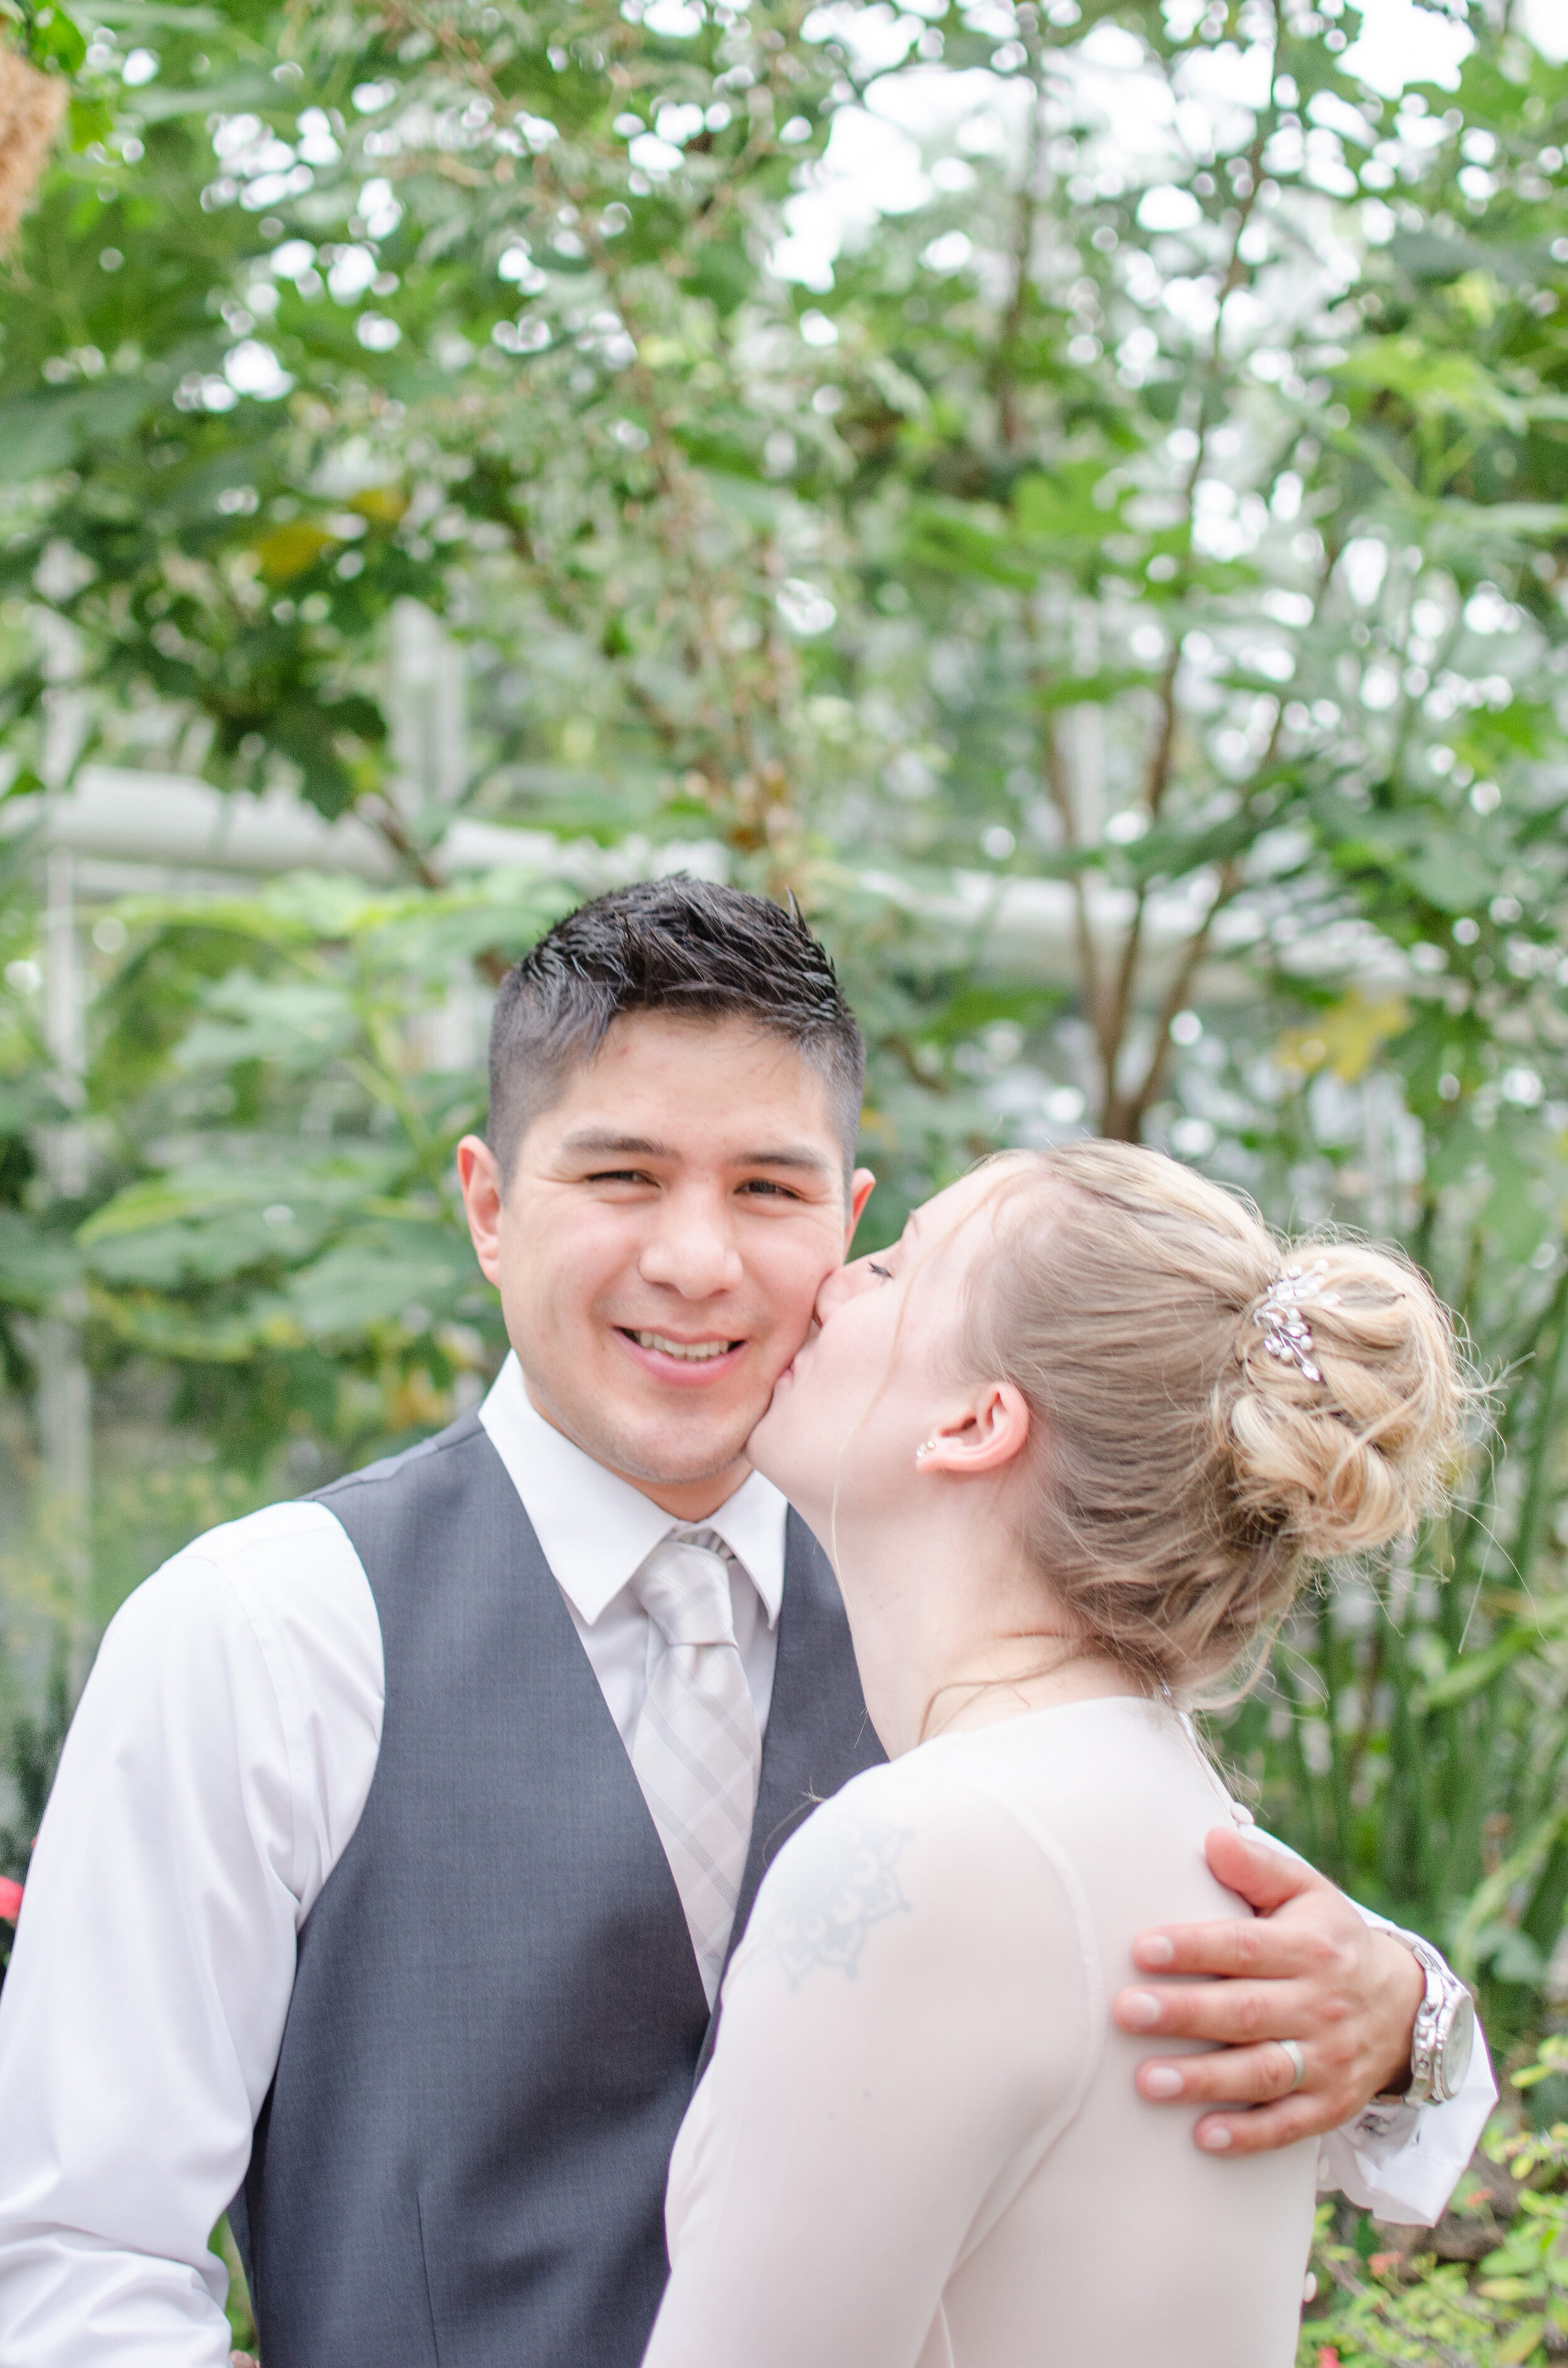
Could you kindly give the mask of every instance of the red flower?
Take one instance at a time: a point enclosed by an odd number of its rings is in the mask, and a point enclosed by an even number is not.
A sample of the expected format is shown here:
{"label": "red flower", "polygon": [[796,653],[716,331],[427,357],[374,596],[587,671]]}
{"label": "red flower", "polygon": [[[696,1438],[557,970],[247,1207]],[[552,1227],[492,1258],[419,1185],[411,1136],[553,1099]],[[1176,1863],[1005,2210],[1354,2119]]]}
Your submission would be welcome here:
{"label": "red flower", "polygon": [[23,1885],[14,1881],[0,1877],[0,1918],[13,1924],[17,1921],[23,1896]]}

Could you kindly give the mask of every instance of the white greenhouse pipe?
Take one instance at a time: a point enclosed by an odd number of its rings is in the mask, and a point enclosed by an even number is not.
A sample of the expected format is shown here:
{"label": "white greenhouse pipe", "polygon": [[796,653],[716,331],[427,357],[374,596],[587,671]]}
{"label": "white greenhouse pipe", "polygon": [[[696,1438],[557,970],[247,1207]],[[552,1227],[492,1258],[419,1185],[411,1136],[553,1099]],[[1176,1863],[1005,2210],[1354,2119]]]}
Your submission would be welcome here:
{"label": "white greenhouse pipe", "polygon": [[[374,828],[352,814],[329,822],[292,792],[223,792],[196,777],[88,764],[79,769],[71,789],[0,803],[0,830],[10,837],[36,827],[46,848],[69,851],[85,864],[79,886],[90,894],[180,886],[168,873],[194,873],[190,887],[226,875],[270,876],[307,869],[390,885],[398,876],[397,856]],[[975,967],[1069,987],[1077,978],[1074,897],[1068,882],[955,870],[940,893],[883,871],[846,869],[853,886],[971,946]],[[631,879],[684,870],[712,880],[726,876],[725,850],[715,841],[654,843],[638,835],[607,849],[590,841],[563,842],[550,833],[458,816],[428,854],[443,877],[504,870],[561,878],[590,894]],[[1411,983],[1402,955],[1367,926],[1350,923],[1319,933],[1309,946],[1292,948],[1289,967],[1300,973],[1354,977],[1362,986],[1395,990]],[[1201,896],[1174,890],[1151,895],[1144,915],[1143,992],[1158,991],[1204,916]],[[1258,915],[1240,905],[1221,916],[1199,991],[1205,999],[1242,1000],[1257,990],[1233,957],[1261,933]],[[1088,919],[1103,961],[1113,961],[1132,904],[1129,891],[1096,883],[1087,893]],[[119,869],[129,864],[164,876],[142,882]]]}

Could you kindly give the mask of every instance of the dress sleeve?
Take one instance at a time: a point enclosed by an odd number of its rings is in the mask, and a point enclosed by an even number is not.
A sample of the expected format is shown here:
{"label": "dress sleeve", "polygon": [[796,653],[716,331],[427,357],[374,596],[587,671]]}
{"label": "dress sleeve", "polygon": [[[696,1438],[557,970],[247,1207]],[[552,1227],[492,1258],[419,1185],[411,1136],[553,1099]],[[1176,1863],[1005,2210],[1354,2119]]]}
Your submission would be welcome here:
{"label": "dress sleeve", "polygon": [[716,2055],[683,2127],[672,2167],[668,2214],[673,2271],[644,2368],[917,2368],[949,2276],[993,2224],[1075,2111],[1094,2067],[1101,2025],[1100,1988],[1071,1874],[1002,1807],[977,1792],[915,1797],[879,1770],[817,1811],[771,1871],[727,1979]]}

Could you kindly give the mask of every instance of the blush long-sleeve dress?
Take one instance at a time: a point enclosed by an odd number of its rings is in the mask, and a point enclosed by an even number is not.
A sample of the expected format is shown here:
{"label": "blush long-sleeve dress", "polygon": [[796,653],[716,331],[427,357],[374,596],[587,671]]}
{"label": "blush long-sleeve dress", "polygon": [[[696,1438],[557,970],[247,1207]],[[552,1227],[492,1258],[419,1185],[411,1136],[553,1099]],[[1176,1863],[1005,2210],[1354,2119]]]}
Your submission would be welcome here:
{"label": "blush long-sleeve dress", "polygon": [[938,1739],[850,1782],[779,1853],[726,1978],[717,2052],[685,2121],[673,2157],[666,2210],[673,2272],[644,2368],[1289,2368],[1294,2358],[1315,2194],[1316,2143],[1231,2160],[1199,2152],[1192,2110],[1141,2100],[1132,2076],[1149,2044],[1119,2032],[1108,2007],[1133,1972],[1129,1944],[1151,1924],[1248,1914],[1207,1870],[1203,1836],[1234,1808],[1178,1717],[1162,1703],[1122,1697],[1054,1706]]}

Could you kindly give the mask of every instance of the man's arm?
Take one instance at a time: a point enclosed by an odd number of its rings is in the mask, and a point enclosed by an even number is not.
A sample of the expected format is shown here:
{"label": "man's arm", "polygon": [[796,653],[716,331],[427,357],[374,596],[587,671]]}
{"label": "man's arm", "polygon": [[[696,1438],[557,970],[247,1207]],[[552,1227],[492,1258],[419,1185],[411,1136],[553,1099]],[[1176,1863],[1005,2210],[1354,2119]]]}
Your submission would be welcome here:
{"label": "man's arm", "polygon": [[[1134,1960],[1160,1984],[1125,1988],[1116,2001],[1116,2020],[1128,2032],[1204,2041],[1221,2052],[1148,2060],[1139,2069],[1139,2089],[1150,2100],[1218,2106],[1196,2123],[1196,2141],[1210,2150],[1255,2154],[1315,2135],[1329,2139],[1330,2168],[1346,2193],[1389,2218],[1435,2220],[1474,2147],[1496,2093],[1479,2036],[1469,2078],[1449,2104],[1364,2113],[1375,2097],[1403,2089],[1408,2077],[1413,2028],[1425,1988],[1423,1971],[1404,1944],[1299,1858],[1270,1842],[1219,1827],[1208,1839],[1209,1861],[1217,1877],[1257,1909],[1256,1920],[1174,1927],[1139,1936]],[[1301,2048],[1305,2075],[1298,2088],[1294,2063],[1278,2042],[1290,2039]]]}
{"label": "man's arm", "polygon": [[[369,1592],[346,1537],[322,1508],[263,1513],[179,1557],[135,1595],[111,1626],[70,1732],[28,1881],[0,2014],[0,2361],[44,2368],[227,2368],[231,2340],[222,2308],[227,2279],[207,2239],[246,2170],[255,2118],[271,2077],[292,1985],[297,1923],[346,1839],[345,1805],[368,1789],[380,1716],[380,1651]],[[245,1585],[268,1565],[306,1616]],[[302,1646],[312,1662],[314,1684],[297,1683]]]}

